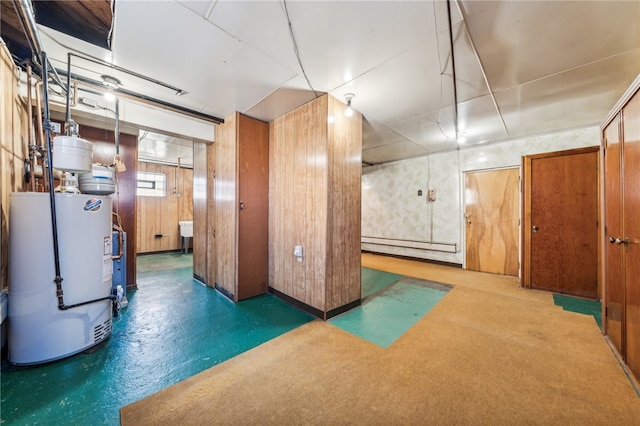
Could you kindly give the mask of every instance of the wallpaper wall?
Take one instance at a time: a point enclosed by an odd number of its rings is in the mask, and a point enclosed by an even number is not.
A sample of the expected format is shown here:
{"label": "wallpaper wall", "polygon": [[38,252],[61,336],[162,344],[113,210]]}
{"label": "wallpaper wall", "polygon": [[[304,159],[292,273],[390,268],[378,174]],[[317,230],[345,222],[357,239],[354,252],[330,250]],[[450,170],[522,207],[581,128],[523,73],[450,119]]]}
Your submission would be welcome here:
{"label": "wallpaper wall", "polygon": [[[521,166],[521,156],[591,146],[600,145],[599,126],[585,128],[526,138],[517,139],[478,147],[446,152],[418,158],[364,168],[362,179],[362,236],[400,240],[455,244],[455,253],[439,251],[367,244],[362,244],[363,250],[460,264],[464,263],[463,188],[463,173],[467,171]],[[427,202],[427,189],[435,189],[437,199],[433,202]],[[422,196],[418,196],[418,190],[422,190]]]}

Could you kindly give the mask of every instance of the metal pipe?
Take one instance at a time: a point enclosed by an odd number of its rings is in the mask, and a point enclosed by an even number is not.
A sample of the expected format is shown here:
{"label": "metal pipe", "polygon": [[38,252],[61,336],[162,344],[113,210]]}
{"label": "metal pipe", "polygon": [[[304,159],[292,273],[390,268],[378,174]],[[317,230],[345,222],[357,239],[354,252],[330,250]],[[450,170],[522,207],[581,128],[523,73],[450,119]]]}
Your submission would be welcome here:
{"label": "metal pipe", "polygon": [[48,100],[48,76],[47,57],[46,52],[42,51],[41,58],[43,65],[43,91],[44,113],[44,125],[46,136],[49,185],[49,192],[52,230],[54,257],[55,276],[54,281],[56,285],[56,295],[58,299],[58,307],[64,306],[62,283],[63,279],[61,275],[58,237],[57,218],[53,180],[52,152],[51,143],[51,131],[50,114]]}
{"label": "metal pipe", "polygon": [[[47,63],[37,64],[41,59],[43,49],[43,45],[38,32],[35,19],[35,14],[30,0],[13,0],[14,8],[19,19],[33,55],[34,65],[43,67],[47,66]],[[65,91],[69,90],[69,88],[63,85],[57,72],[52,66],[52,69],[56,83]]]}
{"label": "metal pipe", "polygon": [[38,135],[38,139],[40,143],[40,149],[44,150],[45,144],[43,135],[44,131],[43,129],[41,117],[42,109],[42,102],[40,92],[40,86],[43,86],[43,81],[38,81],[35,86],[36,92],[36,99],[38,115],[37,125]]}
{"label": "metal pipe", "polygon": [[42,43],[39,37],[39,35],[36,29],[35,15],[33,11],[31,2],[28,0],[13,0],[14,7],[19,18],[28,42],[33,53],[40,61],[42,50]]}
{"label": "metal pipe", "polygon": [[[218,124],[224,123],[224,119],[199,112],[187,108],[134,92],[121,88],[112,90],[114,94],[121,97],[138,101],[151,105],[192,117],[201,120]],[[77,81],[99,89],[104,91],[104,83],[89,78],[72,73],[71,78]]]}
{"label": "metal pipe", "polygon": [[101,60],[100,59],[87,54],[81,55],[76,54],[71,52],[67,55],[73,56],[101,65],[105,66],[110,68],[133,76],[147,81],[167,88],[176,92],[176,95],[181,95],[185,93],[182,89],[176,87],[158,80],[138,73],[108,62]]}
{"label": "metal pipe", "polygon": [[447,0],[447,12],[449,33],[449,37],[451,56],[452,73],[453,85],[453,94],[454,120],[455,134],[456,140],[458,137],[459,126],[458,123],[458,107],[457,90],[456,73],[455,62],[454,47],[453,34],[451,14],[451,0]]}
{"label": "metal pipe", "polygon": [[120,146],[120,132],[119,109],[119,100],[116,96],[115,103],[115,150],[116,160],[119,160]]}
{"label": "metal pipe", "polygon": [[30,177],[31,191],[36,192],[35,169],[37,161],[37,157],[35,154],[35,145],[33,142],[33,127],[32,129],[33,121],[32,98],[32,73],[30,64],[26,64],[27,84],[27,99],[28,121],[28,132],[27,143],[30,161],[30,168],[31,172]]}
{"label": "metal pipe", "polygon": [[[65,120],[68,126],[71,122],[71,116],[70,101],[71,91],[67,89],[66,98],[66,118]],[[67,87],[70,88],[71,86],[70,76],[71,72],[71,55],[69,52],[68,56],[67,71]],[[69,126],[64,130],[70,131]],[[69,132],[65,134],[70,135]]]}
{"label": "metal pipe", "polygon": [[62,286],[63,277],[61,275],[59,246],[58,243],[58,235],[57,218],[53,180],[52,152],[51,145],[51,130],[50,113],[48,103],[48,78],[47,74],[48,66],[48,62],[46,52],[42,51],[41,55],[43,67],[44,124],[46,134],[48,163],[49,188],[53,244],[55,276],[54,281],[56,285],[56,296],[58,300],[58,310],[65,310],[106,300],[116,300],[116,296],[112,295],[68,305],[64,304],[64,292]]}

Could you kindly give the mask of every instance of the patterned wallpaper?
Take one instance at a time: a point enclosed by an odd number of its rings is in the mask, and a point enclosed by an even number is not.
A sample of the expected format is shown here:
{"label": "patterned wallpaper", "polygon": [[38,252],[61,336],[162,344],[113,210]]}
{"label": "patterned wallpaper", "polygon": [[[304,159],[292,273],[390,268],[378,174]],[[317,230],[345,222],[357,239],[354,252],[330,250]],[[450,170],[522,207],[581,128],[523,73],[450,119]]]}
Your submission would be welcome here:
{"label": "patterned wallpaper", "polygon": [[[595,126],[539,136],[511,140],[479,147],[458,150],[376,166],[364,168],[362,179],[362,236],[403,240],[456,244],[456,253],[452,253],[368,244],[361,244],[364,250],[460,264],[464,263],[464,239],[462,209],[463,205],[463,173],[467,171],[520,166],[522,156],[590,146],[600,145],[599,127]],[[427,202],[427,192],[429,188],[436,190],[436,202]],[[423,196],[418,196],[418,190],[422,190]]]}

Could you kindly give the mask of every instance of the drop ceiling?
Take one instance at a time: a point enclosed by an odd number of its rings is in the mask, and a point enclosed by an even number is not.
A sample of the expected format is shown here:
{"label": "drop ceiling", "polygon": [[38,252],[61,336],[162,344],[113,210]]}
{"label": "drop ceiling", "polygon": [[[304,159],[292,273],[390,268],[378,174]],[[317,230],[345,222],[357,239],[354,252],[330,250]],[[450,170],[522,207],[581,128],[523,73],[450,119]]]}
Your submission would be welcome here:
{"label": "drop ceiling", "polygon": [[[299,1],[135,1],[117,0],[100,2],[109,26],[107,48],[79,39],[92,40],[89,36],[39,25],[41,39],[56,68],[66,70],[67,52],[92,56],[167,84],[161,85],[123,73],[115,73],[127,89],[207,115],[224,118],[236,110],[267,122],[326,92],[343,101],[345,93],[354,93],[353,107],[363,114],[363,163],[377,164],[475,145],[599,124],[640,71],[640,1]],[[76,59],[72,72],[95,80],[106,72],[104,67]],[[15,31],[9,24],[7,2],[2,0],[2,38],[15,38]],[[68,15],[71,2],[49,2],[48,14],[55,14],[55,6]],[[71,12],[76,20],[87,12],[77,9]]]}

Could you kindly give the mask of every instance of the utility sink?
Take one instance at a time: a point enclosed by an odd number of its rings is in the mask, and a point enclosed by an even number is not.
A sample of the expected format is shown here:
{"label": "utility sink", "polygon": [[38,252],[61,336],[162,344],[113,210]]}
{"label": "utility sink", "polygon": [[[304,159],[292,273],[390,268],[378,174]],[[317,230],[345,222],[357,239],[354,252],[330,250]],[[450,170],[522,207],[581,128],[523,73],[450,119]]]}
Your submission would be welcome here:
{"label": "utility sink", "polygon": [[181,250],[186,254],[189,250],[189,240],[193,235],[193,221],[179,221],[180,234],[181,238]]}

